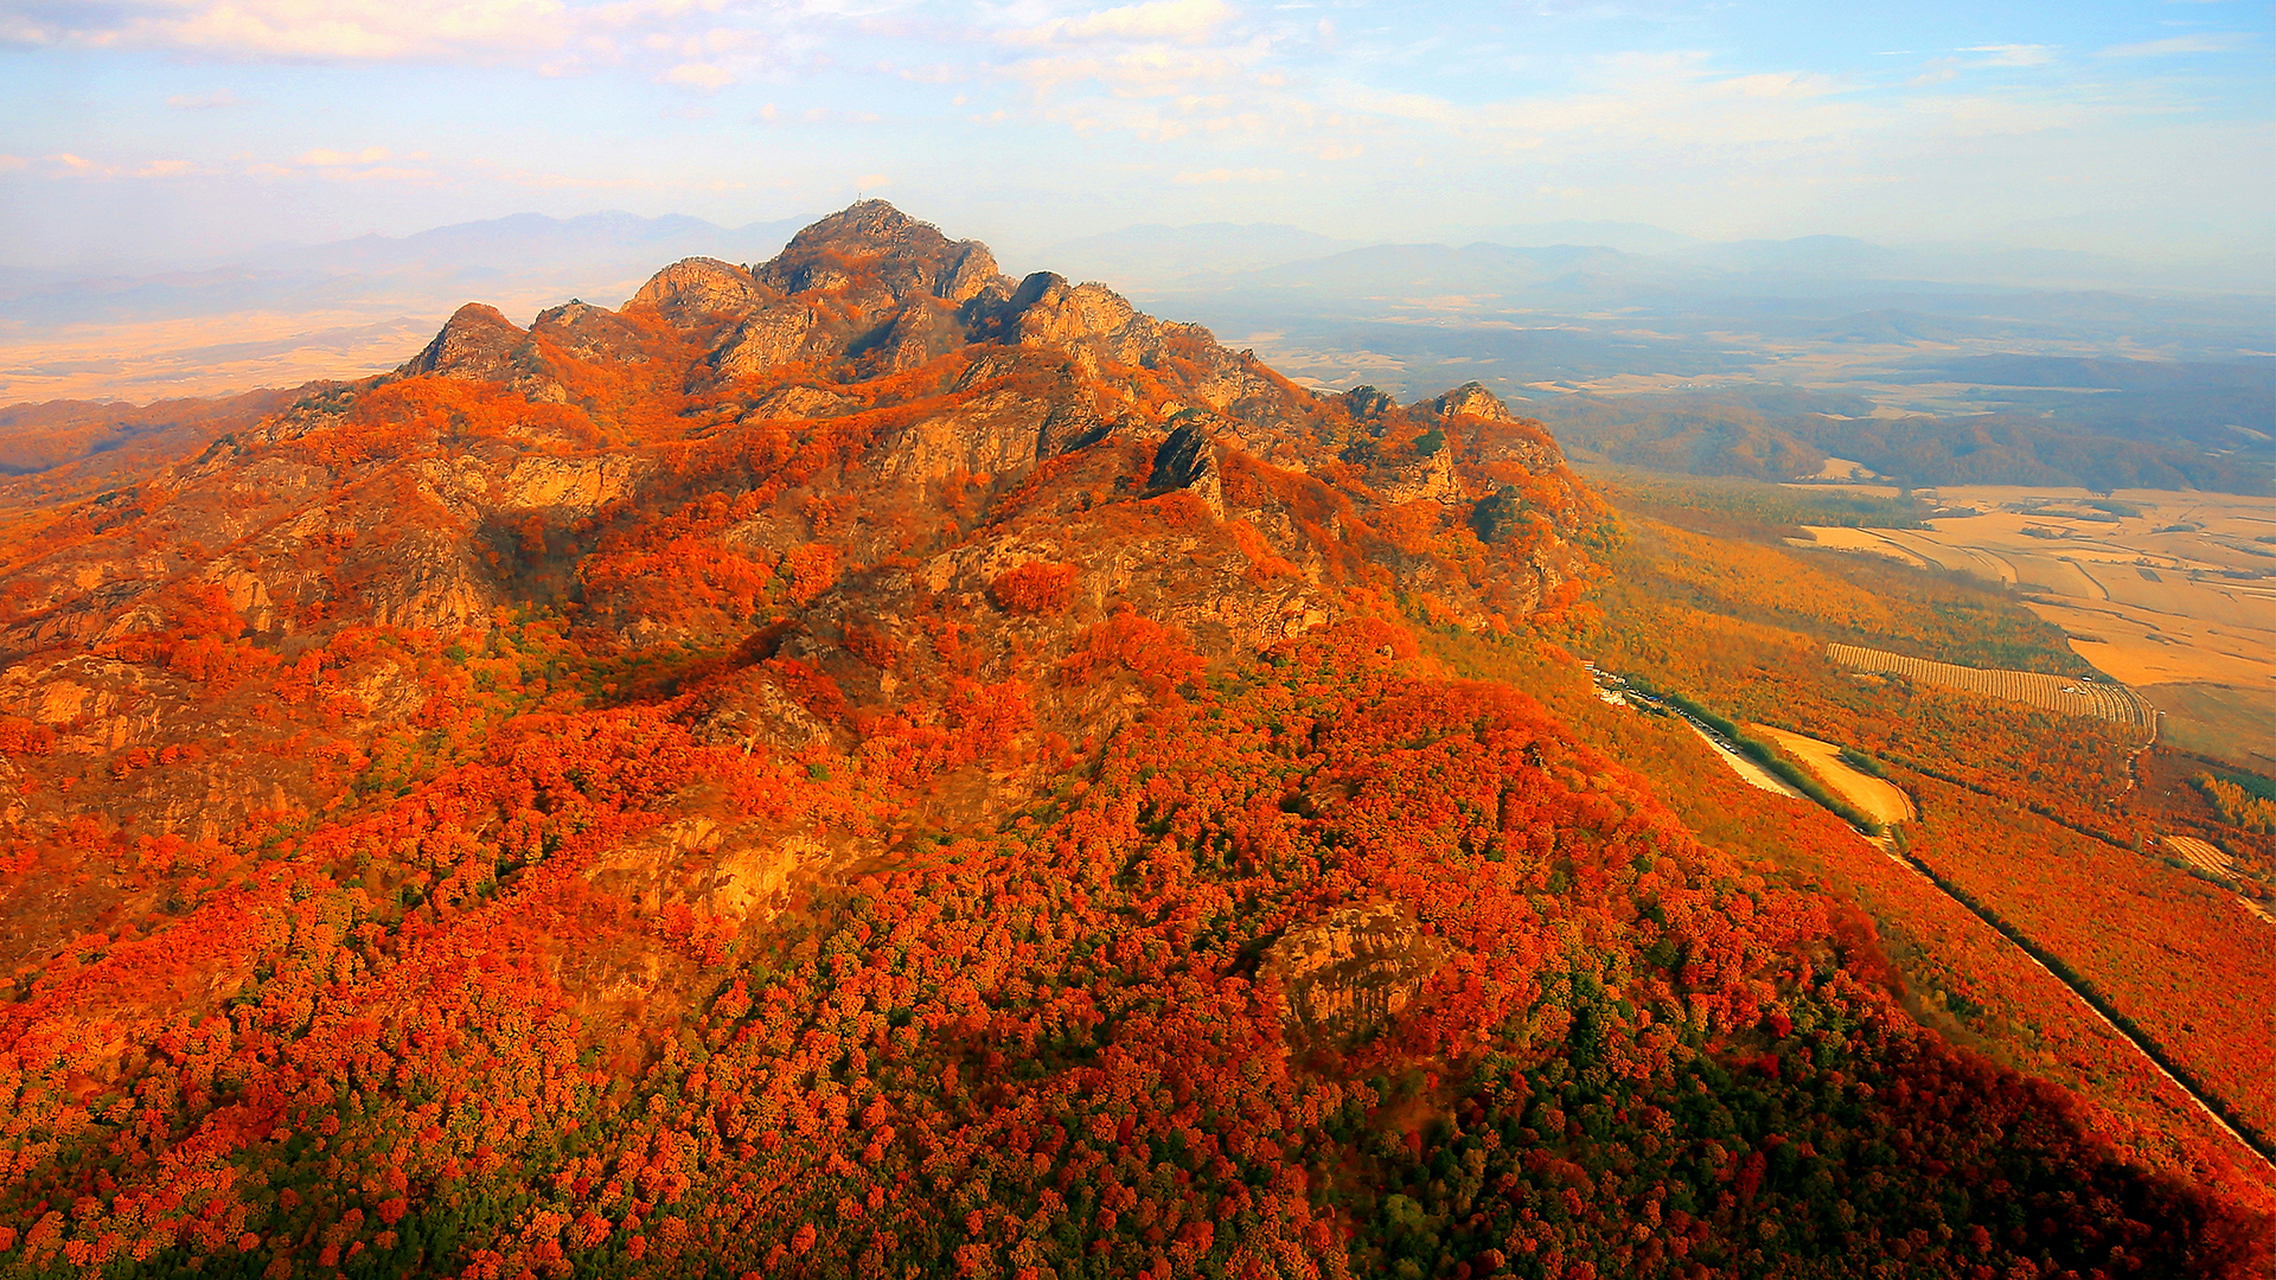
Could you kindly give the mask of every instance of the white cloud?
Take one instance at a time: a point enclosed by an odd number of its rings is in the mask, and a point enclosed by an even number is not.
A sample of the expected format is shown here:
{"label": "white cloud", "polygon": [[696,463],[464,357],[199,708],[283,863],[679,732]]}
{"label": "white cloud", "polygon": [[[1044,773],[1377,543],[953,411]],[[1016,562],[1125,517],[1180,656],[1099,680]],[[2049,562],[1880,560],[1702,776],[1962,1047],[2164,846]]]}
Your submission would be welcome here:
{"label": "white cloud", "polygon": [[2097,56],[2109,58],[2170,56],[2231,51],[2248,42],[2250,37],[2240,33],[2225,33],[2182,36],[2115,46],[2101,50]]}
{"label": "white cloud", "polygon": [[2052,64],[2057,60],[2058,50],[2053,46],[2034,44],[2003,44],[1967,47],[1958,52],[1991,55],[1971,65],[1983,67],[2034,67]]}
{"label": "white cloud", "polygon": [[168,106],[184,110],[209,110],[243,105],[243,101],[232,91],[226,89],[202,95],[172,95],[166,101]]}
{"label": "white cloud", "polygon": [[1036,25],[1004,32],[999,37],[1008,43],[1027,45],[1065,44],[1098,41],[1197,41],[1205,38],[1235,15],[1221,0],[1151,0],[1147,2],[1096,11],[1078,18],[1060,18]]}
{"label": "white cloud", "polygon": [[1282,181],[1287,175],[1280,169],[1254,168],[1234,169],[1215,168],[1206,170],[1187,170],[1176,173],[1173,182],[1188,185],[1237,183],[1268,183]]}
{"label": "white cloud", "polygon": [[439,175],[431,169],[390,166],[372,166],[374,167],[328,169],[321,171],[324,178],[334,181],[347,182],[423,183],[436,181]]}
{"label": "white cloud", "polygon": [[1198,84],[1230,80],[1244,72],[1261,50],[1197,50],[1164,45],[1146,45],[1103,54],[1050,55],[1022,60],[1007,68],[1007,73],[1043,93],[1071,84],[1095,82],[1114,94],[1133,97],[1158,96],[1186,91]]}
{"label": "white cloud", "polygon": [[382,162],[390,158],[390,149],[375,146],[353,153],[324,149],[314,149],[304,153],[298,159],[298,163],[305,166],[322,168]]}
{"label": "white cloud", "polygon": [[[998,74],[1027,85],[1041,102],[1078,86],[1092,86],[1118,99],[1166,98],[1227,91],[1236,79],[1262,80],[1267,91],[1278,87],[1275,74],[1257,75],[1259,66],[1275,54],[1271,36],[1239,27],[1237,12],[1221,0],[1153,0],[997,30],[992,39],[1005,47],[1034,51],[995,68]],[[1044,117],[1089,132],[1099,128],[1133,128],[1143,136],[1175,136],[1184,126],[1164,126],[1159,112],[1121,107],[1099,100],[1045,107]]]}
{"label": "white cloud", "polygon": [[[570,18],[561,0],[204,0],[191,3],[145,3],[128,6],[126,20],[115,27],[67,28],[57,34],[63,40],[100,46],[155,46],[249,60],[413,60],[508,59],[561,46],[569,36]],[[89,9],[89,18],[107,11]]]}
{"label": "white cloud", "polygon": [[1804,72],[1718,76],[1707,60],[1689,55],[1605,59],[1582,88],[1476,103],[1341,83],[1331,87],[1325,103],[1336,111],[1315,113],[1309,127],[1341,144],[1372,130],[1381,140],[1369,148],[1372,154],[1465,152],[1480,163],[1507,164],[1522,156],[1529,165],[1594,171],[1615,156],[1621,165],[1760,173],[1779,184],[1832,174],[1862,175],[1889,148],[1936,145],[1931,140],[2033,135],[2123,112],[2120,104],[2070,98],[2056,90],[1988,95],[1871,89]]}
{"label": "white cloud", "polygon": [[663,75],[663,82],[708,91],[716,91],[736,81],[735,73],[721,66],[710,63],[689,62],[676,65]]}
{"label": "white cloud", "polygon": [[[561,0],[118,0],[114,3],[27,5],[24,0],[0,0],[0,42],[104,48],[151,48],[234,61],[400,62],[522,65],[553,76],[634,62],[649,63],[664,80],[684,65],[724,67],[738,79],[771,51],[784,56],[813,50],[856,21],[827,0],[626,0],[579,5]],[[175,105],[231,105],[225,94],[208,103],[186,98]],[[920,0],[874,0],[876,5],[911,4]]]}
{"label": "white cloud", "polygon": [[[143,160],[99,161],[71,153],[59,153],[40,158],[45,172],[89,179],[159,179],[194,176],[300,180],[315,179],[332,182],[434,182],[444,175],[424,164],[430,159],[424,151],[398,156],[388,148],[375,146],[353,151],[319,148],[306,151],[284,164],[241,157],[226,165],[172,157]],[[31,162],[18,158],[0,156],[0,171],[27,167]]]}
{"label": "white cloud", "polygon": [[1763,73],[1731,78],[1717,82],[1716,90],[1722,94],[1756,98],[1796,99],[1818,97],[1839,91],[1839,83],[1826,75],[1783,73]]}

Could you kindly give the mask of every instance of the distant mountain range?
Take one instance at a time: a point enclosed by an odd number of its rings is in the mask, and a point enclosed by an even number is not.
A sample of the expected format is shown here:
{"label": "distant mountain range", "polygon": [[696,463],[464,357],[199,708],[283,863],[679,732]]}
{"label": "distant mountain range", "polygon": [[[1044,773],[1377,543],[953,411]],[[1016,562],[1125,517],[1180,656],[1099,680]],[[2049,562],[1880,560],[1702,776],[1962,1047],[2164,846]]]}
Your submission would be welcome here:
{"label": "distant mountain range", "polygon": [[[2127,265],[2079,253],[1961,246],[1900,248],[1840,235],[1708,243],[1640,223],[1559,221],[1484,227],[1465,243],[1363,244],[1280,223],[1143,224],[1072,239],[1022,255],[1073,280],[1098,280],[1163,314],[1199,322],[1307,382],[1339,388],[1368,382],[1402,395],[1473,377],[1507,397],[1636,391],[1754,380],[1810,386],[1901,412],[2046,414],[2132,439],[2171,433],[2222,449],[2243,430],[2273,434],[2266,368],[2216,369],[2269,351],[2270,299],[2240,286],[2189,293]],[[139,402],[361,375],[400,362],[402,343],[471,299],[520,318],[575,298],[613,306],[659,263],[697,255],[743,264],[772,257],[796,230],[797,219],[724,227],[693,217],[608,212],[565,219],[530,214],[274,251],[254,260],[168,273],[96,277],[0,267],[0,403],[120,396]],[[2097,361],[2116,357],[2195,366],[2160,385],[2023,384],[1943,367],[1957,358],[2011,355]],[[2093,386],[2120,394],[2082,397],[2071,386]]]}
{"label": "distant mountain range", "polygon": [[[1464,245],[1363,243],[1284,224],[1143,224],[1060,242],[1036,256],[1072,279],[1096,279],[1140,298],[1206,291],[1298,289],[1316,295],[1496,294],[1512,304],[1696,306],[1703,297],[1840,295],[1866,284],[2147,287],[2158,282],[2130,265],[2077,252],[1978,248],[1896,248],[1841,235],[1709,243],[1641,223],[1557,221],[1484,228]],[[173,319],[243,310],[335,310],[388,301],[398,310],[444,310],[467,297],[536,293],[613,301],[657,261],[694,255],[744,263],[772,256],[803,221],[793,218],[728,228],[695,217],[604,212],[564,219],[529,213],[447,226],[401,237],[373,235],[277,251],[251,260],[169,272],[100,275],[0,266],[0,326]]]}
{"label": "distant mountain range", "polygon": [[1460,236],[1466,241],[1481,241],[1521,248],[1566,245],[1602,246],[1626,253],[1646,255],[1666,253],[1701,243],[1696,238],[1648,224],[1614,221],[1557,220],[1483,228]]}
{"label": "distant mountain range", "polygon": [[1181,226],[1146,224],[1060,242],[1041,255],[1057,271],[1073,279],[1097,279],[1126,289],[1139,282],[1168,282],[1192,276],[1253,270],[1330,255],[1358,246],[1358,241],[1341,240],[1284,224],[1209,223]]}
{"label": "distant mountain range", "polygon": [[649,218],[621,212],[601,212],[562,220],[532,213],[442,227],[400,238],[369,235],[288,252],[267,265],[282,269],[305,269],[330,273],[422,270],[512,272],[553,270],[569,264],[650,269],[657,260],[680,256],[710,256],[738,262],[767,259],[780,250],[806,219],[789,219],[725,228],[699,218],[677,215]]}
{"label": "distant mountain range", "polygon": [[1457,248],[1434,244],[1378,245],[1245,273],[1220,285],[1225,288],[1271,290],[1295,289],[1325,295],[1420,297],[1490,295],[1513,301],[1521,299],[1552,300],[1566,304],[1622,299],[1640,289],[1692,292],[1706,287],[1715,277],[1711,271],[1602,247],[1566,245],[1520,248],[1478,242]]}
{"label": "distant mountain range", "polygon": [[251,311],[430,310],[446,313],[470,296],[506,300],[528,295],[564,298],[590,295],[614,305],[659,262],[687,256],[712,256],[740,262],[762,260],[778,252],[803,221],[796,219],[726,228],[689,216],[644,217],[613,211],[560,220],[534,213],[453,225],[402,237],[374,235],[280,251],[255,260],[203,269],[134,276],[91,277],[20,269],[0,270],[0,326],[139,322]]}

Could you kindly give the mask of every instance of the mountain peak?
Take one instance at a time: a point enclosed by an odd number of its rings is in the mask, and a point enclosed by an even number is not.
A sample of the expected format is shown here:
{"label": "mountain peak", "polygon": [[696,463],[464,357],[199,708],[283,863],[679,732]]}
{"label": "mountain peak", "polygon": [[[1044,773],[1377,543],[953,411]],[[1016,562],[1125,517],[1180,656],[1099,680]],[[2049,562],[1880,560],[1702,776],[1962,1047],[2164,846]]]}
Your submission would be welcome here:
{"label": "mountain peak", "polygon": [[784,293],[839,289],[853,285],[866,269],[896,302],[916,292],[960,303],[982,291],[998,274],[993,256],[977,241],[952,241],[932,224],[912,219],[884,200],[865,200],[826,217],[801,230],[773,260],[753,270],[756,279]]}
{"label": "mountain peak", "polygon": [[647,281],[627,304],[627,308],[651,308],[663,314],[668,321],[685,326],[708,317],[745,313],[764,302],[765,294],[749,270],[709,257],[688,257],[662,269]]}
{"label": "mountain peak", "polygon": [[514,357],[527,332],[515,325],[493,306],[472,301],[460,307],[425,349],[398,370],[405,375],[431,374],[468,380],[507,380],[515,376]]}
{"label": "mountain peak", "polygon": [[1495,422],[1508,422],[1516,420],[1505,404],[1481,383],[1473,380],[1418,405],[1435,416],[1447,418],[1469,416]]}
{"label": "mountain peak", "polygon": [[830,240],[861,237],[885,240],[895,239],[918,229],[930,230],[936,235],[940,234],[933,225],[910,217],[886,200],[873,198],[859,201],[816,221],[800,232],[794,241],[807,239]]}

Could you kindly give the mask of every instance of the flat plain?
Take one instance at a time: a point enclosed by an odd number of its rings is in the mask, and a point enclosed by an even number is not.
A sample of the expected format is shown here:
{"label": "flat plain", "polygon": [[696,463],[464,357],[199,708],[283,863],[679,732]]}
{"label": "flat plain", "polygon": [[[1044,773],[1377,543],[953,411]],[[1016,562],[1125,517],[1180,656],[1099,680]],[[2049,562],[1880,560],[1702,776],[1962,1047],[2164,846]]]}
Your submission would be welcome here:
{"label": "flat plain", "polygon": [[393,369],[430,336],[448,310],[428,301],[423,314],[411,315],[394,308],[287,314],[250,312],[127,323],[81,324],[48,329],[0,325],[0,402],[122,398],[138,403],[165,397],[222,395],[264,386],[290,386],[316,379],[361,377]]}
{"label": "flat plain", "polygon": [[[2166,714],[2164,733],[2173,744],[2265,772],[2276,767],[2276,497],[2127,489],[2103,496],[2076,489],[1985,486],[1923,492],[1945,510],[1923,529],[1811,528],[1794,544],[1884,557],[1970,576],[2008,588],[2037,615],[2064,628],[2071,648],[2103,674],[2131,686]],[[1893,496],[1893,489],[1840,485],[1840,489]]]}

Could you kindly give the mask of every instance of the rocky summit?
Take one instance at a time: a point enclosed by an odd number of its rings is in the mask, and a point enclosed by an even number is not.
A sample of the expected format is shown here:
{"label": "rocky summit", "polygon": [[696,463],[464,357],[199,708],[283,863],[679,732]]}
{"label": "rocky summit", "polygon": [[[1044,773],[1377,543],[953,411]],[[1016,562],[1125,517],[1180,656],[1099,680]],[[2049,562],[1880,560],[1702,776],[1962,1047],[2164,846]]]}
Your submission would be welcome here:
{"label": "rocky summit", "polygon": [[[180,649],[290,670],[352,632],[487,633],[501,618],[545,611],[617,653],[759,643],[864,709],[906,708],[957,675],[992,683],[1060,664],[1083,629],[1126,612],[1181,629],[1216,668],[1405,595],[1466,626],[1506,628],[1588,573],[1584,548],[1605,515],[1545,436],[1474,384],[1402,409],[1368,388],[1336,396],[1299,388],[1197,326],[1155,320],[1101,285],[1001,275],[988,251],[870,200],[806,228],[772,261],[747,267],[695,257],[663,268],[618,311],[573,301],[518,327],[492,307],[470,302],[392,376],[315,392],[77,518],[85,527],[9,567],[0,622],[0,706],[54,733],[64,758],[197,744],[195,764],[41,797],[34,823],[98,814],[133,834],[219,839],[255,814],[320,810],[334,781],[283,743],[320,733],[357,752],[423,700],[403,663],[374,653],[336,672],[337,692],[299,703],[252,692],[218,700]],[[796,703],[778,670],[756,663],[720,686],[705,731],[776,724],[759,709]],[[1039,709],[1038,731],[1081,732],[1103,692],[1087,688]],[[949,659],[931,637],[941,625],[971,636]],[[1013,584],[1048,581],[1047,602]]]}

